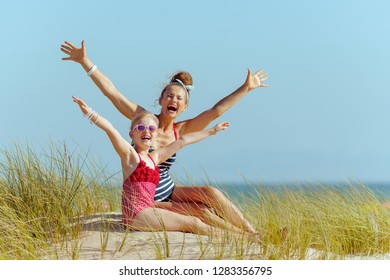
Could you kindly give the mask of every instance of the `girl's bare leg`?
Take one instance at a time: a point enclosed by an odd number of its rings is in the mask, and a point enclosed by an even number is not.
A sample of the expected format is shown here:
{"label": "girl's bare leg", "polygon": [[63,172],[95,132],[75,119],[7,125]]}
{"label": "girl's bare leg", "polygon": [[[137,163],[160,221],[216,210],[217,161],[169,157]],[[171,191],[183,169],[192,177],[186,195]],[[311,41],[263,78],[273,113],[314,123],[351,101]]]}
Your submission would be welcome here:
{"label": "girl's bare leg", "polygon": [[211,208],[201,203],[174,202],[156,202],[156,207],[158,208],[167,210],[184,215],[190,216],[194,216],[198,218],[203,222],[209,225],[222,229],[238,232],[243,232],[241,230],[212,212]]}
{"label": "girl's bare leg", "polygon": [[215,210],[216,214],[221,217],[226,221],[239,228],[251,233],[256,233],[256,232],[252,225],[245,218],[238,208],[230,201],[226,197],[221,191],[213,187],[207,186],[175,186],[171,199],[176,202],[201,203]]}
{"label": "girl's bare leg", "polygon": [[212,233],[221,233],[222,231],[204,223],[198,218],[192,216],[188,216],[172,212],[164,209],[152,208],[148,208],[141,211],[134,219],[129,228],[136,230],[149,231],[176,231],[187,232],[204,235],[208,235]]}

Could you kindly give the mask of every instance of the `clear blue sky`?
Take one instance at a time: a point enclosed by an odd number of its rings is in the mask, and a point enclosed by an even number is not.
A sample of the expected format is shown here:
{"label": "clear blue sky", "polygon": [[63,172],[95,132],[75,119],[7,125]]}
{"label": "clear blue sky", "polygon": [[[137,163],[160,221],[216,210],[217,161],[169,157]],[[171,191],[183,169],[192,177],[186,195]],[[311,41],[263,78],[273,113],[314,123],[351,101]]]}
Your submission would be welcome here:
{"label": "clear blue sky", "polygon": [[190,106],[181,119],[190,118],[208,108],[242,84],[249,66],[252,70],[264,69],[269,73],[268,88],[258,89],[250,93],[220,119],[232,122],[229,130],[201,143],[190,146],[179,152],[174,171],[181,177],[185,171],[198,180],[206,175],[217,181],[240,181],[243,176],[250,180],[270,182],[299,181],[335,181],[360,180],[366,182],[390,182],[390,16],[390,1],[248,1],[97,1],[9,1],[2,3],[0,21],[1,39],[0,64],[1,86],[0,118],[0,147],[7,147],[15,140],[22,143],[27,141],[38,149],[52,141],[65,141],[70,147],[88,150],[108,164],[113,173],[120,170],[119,160],[104,133],[87,122],[71,99],[72,94],[81,97],[92,107],[111,121],[123,135],[127,134],[129,123],[98,90],[77,63],[60,60],[64,55],[60,50],[61,42],[68,40],[78,45],[85,39],[89,57],[114,83],[125,96],[155,113],[160,110],[153,105],[169,75],[180,69],[193,73],[196,88],[192,95]]}

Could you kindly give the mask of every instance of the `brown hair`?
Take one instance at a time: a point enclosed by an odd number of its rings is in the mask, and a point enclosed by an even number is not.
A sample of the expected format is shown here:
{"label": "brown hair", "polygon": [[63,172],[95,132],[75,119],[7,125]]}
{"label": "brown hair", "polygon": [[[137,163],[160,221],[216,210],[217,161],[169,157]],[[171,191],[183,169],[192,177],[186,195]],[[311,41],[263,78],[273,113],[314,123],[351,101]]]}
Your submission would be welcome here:
{"label": "brown hair", "polygon": [[[179,71],[171,77],[170,82],[170,83],[165,86],[162,91],[160,97],[161,99],[163,96],[163,95],[168,87],[173,84],[180,85],[176,80],[180,80],[183,84],[187,86],[191,86],[193,85],[193,81],[192,77],[190,73],[185,71]],[[190,89],[187,89],[188,94],[190,94]],[[187,104],[189,100],[187,98]]]}
{"label": "brown hair", "polygon": [[170,81],[170,83],[176,83],[176,79],[178,79],[182,81],[184,85],[193,85],[193,82],[192,77],[190,73],[185,71],[180,71],[173,75]]}
{"label": "brown hair", "polygon": [[149,118],[156,122],[157,127],[159,123],[159,122],[158,118],[152,113],[146,110],[136,114],[132,119],[131,123],[130,130],[133,130],[136,125],[140,123],[139,122],[140,120],[145,118]]}

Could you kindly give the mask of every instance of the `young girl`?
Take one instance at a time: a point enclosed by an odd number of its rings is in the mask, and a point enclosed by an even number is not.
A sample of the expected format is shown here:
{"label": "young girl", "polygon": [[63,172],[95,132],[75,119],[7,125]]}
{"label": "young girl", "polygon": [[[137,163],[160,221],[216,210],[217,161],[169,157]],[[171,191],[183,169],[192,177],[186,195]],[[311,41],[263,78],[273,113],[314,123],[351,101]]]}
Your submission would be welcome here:
{"label": "young girl", "polygon": [[[177,119],[188,106],[193,83],[191,75],[187,72],[179,72],[170,79],[170,83],[162,90],[159,100],[161,110],[158,115],[159,123],[156,135],[155,148],[161,148],[175,141],[180,137],[203,129],[228,110],[241,99],[254,89],[267,86],[263,83],[269,76],[261,70],[253,74],[249,69],[245,82],[233,92],[222,99],[209,109],[202,112],[194,118],[178,122]],[[177,154],[172,154],[167,160],[160,165],[160,181],[156,189],[155,199],[157,207],[183,214],[190,213],[204,220],[213,220],[214,224],[229,223],[248,232],[255,233],[255,229],[245,218],[239,210],[219,189],[209,186],[176,186],[170,175],[170,168],[175,161]],[[124,116],[132,120],[135,115],[146,109],[128,99],[119,91],[108,77],[96,67],[88,57],[84,40],[80,48],[66,41],[61,47],[61,51],[68,55],[62,60],[71,60],[80,64],[88,75],[101,91],[115,106]]]}
{"label": "young girl", "polygon": [[[172,143],[154,151],[149,153],[149,148],[152,146],[156,136],[156,132],[158,125],[158,120],[155,115],[147,111],[143,111],[133,117],[130,130],[129,135],[133,142],[134,147],[120,135],[110,122],[103,117],[91,110],[83,100],[73,96],[74,102],[78,104],[84,115],[92,122],[105,131],[113,145],[121,160],[123,176],[122,209],[123,217],[123,223],[131,229],[148,231],[155,230],[180,231],[202,234],[208,234],[217,229],[203,222],[197,217],[179,214],[165,209],[160,209],[155,207],[154,197],[156,186],[159,182],[159,169],[156,165],[163,162],[173,154],[185,146],[197,142],[228,128],[229,122],[221,122],[212,128],[184,135]],[[239,233],[240,230],[231,226],[230,229]]]}

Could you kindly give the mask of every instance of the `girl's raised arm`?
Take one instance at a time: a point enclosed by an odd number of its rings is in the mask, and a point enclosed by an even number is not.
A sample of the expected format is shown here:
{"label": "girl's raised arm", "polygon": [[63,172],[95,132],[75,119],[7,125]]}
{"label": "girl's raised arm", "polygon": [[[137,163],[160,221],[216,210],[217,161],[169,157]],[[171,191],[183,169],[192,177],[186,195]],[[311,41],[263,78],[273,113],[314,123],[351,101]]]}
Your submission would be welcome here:
{"label": "girl's raised arm", "polygon": [[91,78],[95,84],[101,91],[114,105],[123,115],[130,119],[136,114],[146,109],[130,101],[117,89],[109,78],[101,72],[97,66],[93,64],[91,60],[87,56],[86,48],[84,40],[82,41],[81,48],[77,48],[76,46],[66,40],[61,46],[61,51],[65,53],[68,57],[61,58],[64,60],[71,60],[76,62],[80,64],[86,72]]}
{"label": "girl's raised arm", "polygon": [[104,131],[105,131],[119,156],[123,158],[131,153],[137,155],[134,149],[129,142],[125,140],[109,121],[100,115],[95,112],[82,100],[74,96],[73,97],[73,101],[78,104],[81,110],[86,117]]}
{"label": "girl's raised arm", "polygon": [[187,134],[183,135],[177,140],[166,146],[156,150],[150,154],[157,164],[161,163],[165,161],[173,154],[185,146],[191,144],[198,142],[207,138],[208,137],[228,128],[230,125],[227,121],[216,124],[213,128]]}

